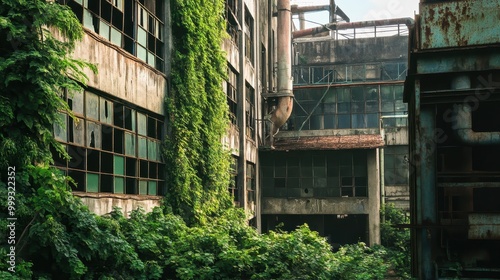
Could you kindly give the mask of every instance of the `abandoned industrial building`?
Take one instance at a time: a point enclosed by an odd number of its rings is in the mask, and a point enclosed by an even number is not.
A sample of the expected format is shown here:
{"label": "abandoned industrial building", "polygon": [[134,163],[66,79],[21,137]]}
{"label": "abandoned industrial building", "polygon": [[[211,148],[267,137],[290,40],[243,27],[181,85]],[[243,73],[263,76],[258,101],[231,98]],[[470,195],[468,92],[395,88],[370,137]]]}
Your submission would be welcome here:
{"label": "abandoned industrial building", "polygon": [[[500,125],[498,115],[500,19],[498,1],[420,1],[420,13],[415,17],[355,22],[332,0],[329,5],[311,6],[292,5],[289,0],[227,0],[225,14],[227,37],[222,44],[227,60],[227,81],[221,85],[227,96],[230,123],[223,142],[232,155],[230,192],[236,205],[245,209],[249,216],[249,223],[263,233],[280,227],[290,231],[305,222],[335,246],[362,241],[371,245],[380,243],[380,210],[384,203],[392,203],[411,214],[413,275],[422,279],[446,277],[457,261],[463,266],[463,275],[472,279],[500,277],[500,209],[494,198],[499,197],[500,159]],[[169,1],[149,0],[113,1],[59,0],[72,9],[85,28],[85,36],[73,55],[100,66],[98,75],[88,71],[89,83],[83,92],[65,92],[64,96],[77,119],[61,113],[62,125],[54,125],[54,135],[66,148],[72,160],[55,157],[55,165],[74,179],[73,191],[96,214],[107,214],[117,205],[126,213],[138,207],[148,211],[159,204],[165,189],[165,167],[160,154],[161,143],[167,136],[164,100],[169,88],[171,37]],[[304,14],[322,10],[329,11],[330,23],[306,30]]]}

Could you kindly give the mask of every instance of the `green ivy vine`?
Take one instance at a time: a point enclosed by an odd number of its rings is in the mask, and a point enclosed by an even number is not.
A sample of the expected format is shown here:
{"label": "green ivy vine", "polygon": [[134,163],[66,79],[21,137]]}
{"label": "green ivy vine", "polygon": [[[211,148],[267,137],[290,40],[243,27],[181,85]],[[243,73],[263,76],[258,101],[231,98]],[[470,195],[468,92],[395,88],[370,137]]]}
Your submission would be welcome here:
{"label": "green ivy vine", "polygon": [[225,22],[223,16],[224,0],[204,1],[176,0],[171,2],[173,47],[172,64],[172,89],[166,101],[169,119],[169,135],[166,141],[167,200],[176,214],[180,214],[189,223],[202,223],[210,216],[217,215],[222,210],[231,206],[231,199],[227,190],[229,182],[229,153],[224,150],[221,141],[228,125],[226,97],[222,89],[222,83],[226,73],[226,60],[221,48],[225,30]]}

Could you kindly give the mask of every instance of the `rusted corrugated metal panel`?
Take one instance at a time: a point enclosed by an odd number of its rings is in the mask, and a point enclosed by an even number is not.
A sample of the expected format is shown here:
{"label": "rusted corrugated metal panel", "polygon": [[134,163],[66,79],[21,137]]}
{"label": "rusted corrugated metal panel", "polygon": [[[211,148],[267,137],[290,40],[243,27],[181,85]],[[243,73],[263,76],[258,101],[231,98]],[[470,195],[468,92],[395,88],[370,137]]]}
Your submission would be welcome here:
{"label": "rusted corrugated metal panel", "polygon": [[500,214],[489,214],[491,213],[485,214],[476,213],[472,214],[469,214],[469,228],[468,235],[469,239],[479,239],[496,240],[500,240]]}
{"label": "rusted corrugated metal panel", "polygon": [[357,149],[371,149],[384,146],[384,142],[381,135],[349,135],[345,136],[333,136],[311,137],[289,138],[283,138],[276,140],[274,146],[276,150],[334,150]]}
{"label": "rusted corrugated metal panel", "polygon": [[421,5],[420,14],[420,41],[422,49],[453,47],[498,43],[499,42],[500,26],[498,23],[500,20],[500,2],[488,0],[476,0],[472,1],[451,1]]}

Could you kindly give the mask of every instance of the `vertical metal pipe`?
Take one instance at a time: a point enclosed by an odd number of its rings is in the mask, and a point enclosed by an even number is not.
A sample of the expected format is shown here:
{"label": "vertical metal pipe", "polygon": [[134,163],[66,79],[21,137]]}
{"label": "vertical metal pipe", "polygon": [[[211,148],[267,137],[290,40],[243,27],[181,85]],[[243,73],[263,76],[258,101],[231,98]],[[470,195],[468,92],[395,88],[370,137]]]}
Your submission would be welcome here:
{"label": "vertical metal pipe", "polygon": [[299,28],[300,30],[305,29],[305,17],[304,13],[299,13]]}
{"label": "vertical metal pipe", "polygon": [[274,97],[277,98],[276,103],[276,107],[271,115],[270,120],[272,124],[271,137],[276,134],[278,130],[286,121],[290,116],[293,106],[293,92],[292,76],[291,45],[291,11],[290,0],[278,0],[278,40],[277,47],[278,63],[277,92]]}
{"label": "vertical metal pipe", "polygon": [[290,0],[278,0],[278,51],[278,90],[279,94],[286,93],[292,95],[292,72],[291,65],[292,67],[291,54],[291,11]]}

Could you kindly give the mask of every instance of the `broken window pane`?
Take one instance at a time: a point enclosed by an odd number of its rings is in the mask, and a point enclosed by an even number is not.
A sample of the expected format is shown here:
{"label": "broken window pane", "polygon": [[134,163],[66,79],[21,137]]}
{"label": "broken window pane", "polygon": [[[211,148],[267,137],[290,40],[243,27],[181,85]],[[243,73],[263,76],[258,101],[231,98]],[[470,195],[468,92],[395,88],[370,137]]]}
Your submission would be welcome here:
{"label": "broken window pane", "polygon": [[100,120],[101,122],[109,124],[113,124],[113,103],[103,98],[100,98]]}
{"label": "broken window pane", "polygon": [[137,45],[137,57],[142,60],[145,61],[147,60],[147,52],[145,48],[138,44]]}
{"label": "broken window pane", "polygon": [[136,114],[135,110],[125,107],[125,128],[129,130],[135,131],[136,130],[135,125],[136,127]]}
{"label": "broken window pane", "polygon": [[101,174],[100,177],[100,192],[112,193],[114,185],[113,184],[113,176],[109,175]]}
{"label": "broken window pane", "polygon": [[102,131],[101,137],[102,137],[101,143],[102,141],[102,149],[108,151],[112,151],[113,149],[113,128],[110,126],[105,125],[101,125]]}
{"label": "broken window pane", "polygon": [[70,133],[69,137],[70,137],[69,141],[76,144],[83,146],[85,145],[85,133],[84,126],[85,128],[85,123],[84,119],[78,118],[73,119],[75,120],[71,119],[70,121],[72,124],[70,129]]}
{"label": "broken window pane", "polygon": [[87,152],[87,170],[99,172],[100,170],[100,152],[95,150],[88,149]]}
{"label": "broken window pane", "polygon": [[147,119],[146,115],[139,113],[137,114],[138,126],[138,133],[142,135],[147,135]]}
{"label": "broken window pane", "polygon": [[100,125],[96,123],[88,121],[87,122],[87,127],[86,136],[87,146],[90,147],[94,148],[101,149],[101,132]]}
{"label": "broken window pane", "polygon": [[123,194],[124,192],[124,178],[122,177],[115,177],[114,180],[114,193]]}
{"label": "broken window pane", "polygon": [[137,176],[136,170],[137,168],[137,160],[133,158],[128,158],[127,156],[126,161],[126,175],[129,176]]}
{"label": "broken window pane", "polygon": [[135,135],[131,134],[133,133],[125,132],[125,154],[128,155],[134,156],[136,155],[135,150],[136,150],[135,139]]}
{"label": "broken window pane", "polygon": [[133,178],[126,178],[126,193],[129,194],[137,194],[137,179]]}
{"label": "broken window pane", "polygon": [[147,152],[147,141],[145,137],[139,137],[138,140],[138,156],[141,158],[147,158],[148,153]]}
{"label": "broken window pane", "polygon": [[72,182],[69,184],[71,187],[73,191],[81,191],[81,192],[85,191],[85,172],[72,170],[68,170],[68,176],[70,176],[74,181],[74,183]]}
{"label": "broken window pane", "polygon": [[99,118],[98,110],[99,106],[99,97],[96,95],[92,93],[88,92],[86,92],[86,117],[90,119],[98,120]]}
{"label": "broken window pane", "polygon": [[67,126],[67,119],[66,114],[62,113],[58,113],[57,118],[58,116],[58,120],[55,124],[54,122],[54,136],[56,140],[66,142],[67,140],[67,134],[66,130]]}
{"label": "broken window pane", "polygon": [[113,156],[111,153],[101,152],[101,172],[106,173],[113,173]]}
{"label": "broken window pane", "polygon": [[83,94],[83,90],[81,91],[69,91],[68,94],[68,101],[70,108],[75,114],[82,115],[84,114],[84,110],[83,112],[84,107],[83,98],[84,100]]}
{"label": "broken window pane", "polygon": [[114,147],[113,151],[116,153],[123,154],[124,152],[124,131],[120,129],[116,129],[115,127],[114,132]]}
{"label": "broken window pane", "polygon": [[70,157],[70,161],[69,159],[68,164],[69,168],[71,168],[83,170],[85,169],[86,153],[86,149],[81,147],[70,145],[68,145],[68,154]]}
{"label": "broken window pane", "polygon": [[99,190],[99,175],[97,174],[87,173],[87,182],[86,191],[89,192],[98,192]]}

